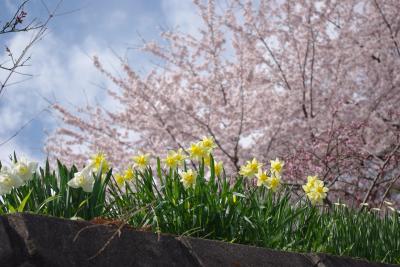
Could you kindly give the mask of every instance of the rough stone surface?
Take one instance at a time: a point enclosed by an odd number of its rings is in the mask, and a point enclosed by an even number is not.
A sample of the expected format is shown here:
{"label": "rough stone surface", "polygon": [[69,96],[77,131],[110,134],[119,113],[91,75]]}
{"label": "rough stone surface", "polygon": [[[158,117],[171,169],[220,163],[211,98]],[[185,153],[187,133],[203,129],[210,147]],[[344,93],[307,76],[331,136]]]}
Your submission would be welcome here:
{"label": "rough stone surface", "polygon": [[336,266],[366,266],[370,267],[389,266],[384,264],[372,263],[365,261],[339,257],[323,254],[302,254],[277,251],[255,247],[187,237],[177,237],[169,235],[138,231],[125,227],[119,230],[116,226],[96,224],[80,221],[74,221],[22,213],[4,216],[0,216],[0,266],[103,266],[247,266],[294,266],[298,267],[309,266],[325,267]]}

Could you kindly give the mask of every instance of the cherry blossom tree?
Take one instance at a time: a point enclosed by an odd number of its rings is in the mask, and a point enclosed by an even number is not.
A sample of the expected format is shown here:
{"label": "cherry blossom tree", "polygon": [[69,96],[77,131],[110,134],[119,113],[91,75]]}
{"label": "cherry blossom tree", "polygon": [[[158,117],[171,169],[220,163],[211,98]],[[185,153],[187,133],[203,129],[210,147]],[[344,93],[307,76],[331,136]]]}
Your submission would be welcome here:
{"label": "cherry blossom tree", "polygon": [[255,157],[266,163],[277,156],[285,161],[284,180],[295,188],[304,183],[307,175],[317,174],[330,188],[329,200],[334,201],[340,198],[351,203],[396,201],[400,180],[400,79],[400,37],[400,2],[396,0],[323,0],[317,1],[299,0],[264,0],[256,1],[228,0],[222,7],[211,0],[206,2],[194,0],[202,25],[196,33],[183,33],[176,30],[162,32],[163,43],[145,42],[142,51],[158,58],[158,63],[147,75],[141,75],[121,57],[121,65],[125,75],[121,78],[110,72],[96,56],[93,63],[105,75],[115,83],[116,88],[107,91],[120,104],[117,111],[110,111],[98,106],[89,106],[71,111],[60,105],[54,105],[64,123],[48,138],[47,147],[50,155],[71,162],[83,162],[89,153],[102,150],[116,167],[127,164],[132,154],[140,150],[163,156],[168,149],[187,148],[190,142],[198,141],[202,136],[213,136],[217,145],[215,158],[224,160],[227,172],[234,174],[245,161]]}

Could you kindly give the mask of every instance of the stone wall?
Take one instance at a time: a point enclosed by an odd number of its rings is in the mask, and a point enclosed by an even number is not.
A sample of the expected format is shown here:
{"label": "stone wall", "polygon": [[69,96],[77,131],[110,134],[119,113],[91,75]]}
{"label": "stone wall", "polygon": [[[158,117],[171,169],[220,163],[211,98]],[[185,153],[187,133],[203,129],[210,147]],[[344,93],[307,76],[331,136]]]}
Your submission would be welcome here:
{"label": "stone wall", "polygon": [[120,229],[114,225],[97,224],[81,221],[74,221],[56,218],[21,213],[4,216],[0,216],[0,266],[108,266],[233,266],[294,266],[298,267],[307,266],[390,266],[385,264],[371,263],[365,261],[322,254],[305,254],[284,252],[254,247],[188,237],[180,237],[164,234],[157,235],[153,233],[135,230],[125,226]]}

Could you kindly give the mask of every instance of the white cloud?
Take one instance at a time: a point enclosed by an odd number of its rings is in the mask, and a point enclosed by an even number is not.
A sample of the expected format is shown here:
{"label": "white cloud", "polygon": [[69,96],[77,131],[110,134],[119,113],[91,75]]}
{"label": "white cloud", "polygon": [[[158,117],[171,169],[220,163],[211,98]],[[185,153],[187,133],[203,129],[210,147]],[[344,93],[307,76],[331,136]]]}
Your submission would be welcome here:
{"label": "white cloud", "polygon": [[67,45],[62,43],[54,37],[50,38],[48,36],[43,43],[39,45],[34,54],[35,58],[32,62],[36,72],[40,75],[33,80],[32,87],[36,88],[43,94],[48,96],[53,95],[56,99],[62,103],[68,102],[78,106],[85,105],[87,100],[91,103],[100,92],[95,86],[91,85],[91,82],[103,82],[109,84],[107,79],[95,68],[92,62],[92,56],[97,55],[104,60],[116,62],[116,58],[111,54],[107,48],[97,46],[94,40],[89,36],[83,45]]}
{"label": "white cloud", "polygon": [[[61,103],[67,107],[76,106],[85,106],[87,102],[91,104],[99,103],[107,107],[115,107],[115,103],[108,97],[104,97],[106,92],[93,85],[95,83],[111,87],[112,83],[94,67],[91,57],[96,54],[107,63],[118,64],[118,60],[107,47],[100,47],[92,37],[88,36],[80,46],[64,44],[55,34],[48,34],[42,41],[38,43],[30,50],[31,58],[29,63],[32,67],[23,70],[35,76],[30,80],[8,87],[4,94],[0,98],[0,143],[7,139],[17,131],[24,123],[33,118],[43,109],[49,105],[42,97]],[[32,148],[22,148],[16,137],[15,139],[0,147],[0,160],[6,160],[14,150],[18,153],[30,154]],[[15,54],[22,50],[31,36],[22,34],[11,37],[7,44]],[[48,130],[54,129],[56,119],[41,114],[35,119],[42,122]],[[13,82],[25,77],[14,75]],[[43,136],[43,128],[36,127],[35,131],[42,131]],[[7,55],[3,55],[0,60],[4,60]],[[4,71],[0,77],[4,78]],[[37,150],[39,145],[35,144]]]}
{"label": "white cloud", "polygon": [[198,34],[198,30],[201,25],[201,20],[198,14],[197,15],[197,10],[195,6],[192,1],[172,0],[162,0],[162,6],[163,12],[166,18],[168,25],[174,28],[179,27],[177,28],[183,32],[188,33],[196,36]]}
{"label": "white cloud", "polygon": [[0,130],[0,136],[1,136],[8,133],[12,130],[16,129],[17,127],[21,125],[23,115],[21,110],[16,110],[11,107],[12,106],[6,105],[2,105],[0,108],[1,125]]}

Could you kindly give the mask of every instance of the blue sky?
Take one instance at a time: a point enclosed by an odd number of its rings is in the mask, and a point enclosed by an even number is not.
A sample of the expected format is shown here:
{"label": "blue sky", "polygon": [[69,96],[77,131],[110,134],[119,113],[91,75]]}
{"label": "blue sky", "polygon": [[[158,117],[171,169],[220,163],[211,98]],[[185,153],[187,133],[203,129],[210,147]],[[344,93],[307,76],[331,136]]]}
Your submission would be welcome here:
{"label": "blue sky", "polygon": [[[135,69],[145,72],[150,66],[149,58],[138,52],[129,48],[141,44],[140,36],[148,40],[158,40],[161,28],[174,28],[178,26],[181,31],[191,32],[196,29],[195,10],[190,0],[64,0],[58,10],[59,15],[52,20],[45,38],[36,44],[30,51],[31,58],[30,65],[24,72],[34,75],[30,80],[8,87],[4,94],[0,97],[0,144],[11,136],[23,125],[28,121],[34,118],[16,137],[4,145],[0,146],[0,160],[5,161],[14,150],[18,153],[39,160],[44,160],[43,145],[47,133],[52,132],[59,122],[52,113],[46,110],[48,104],[45,99],[61,103],[67,107],[83,106],[87,102],[92,103],[99,103],[107,107],[112,107],[113,103],[97,85],[106,86],[113,85],[95,69],[91,61],[91,57],[96,55],[108,66],[117,70],[119,66],[118,61],[112,51],[116,51],[120,55],[127,55],[130,63]],[[0,58],[2,63],[7,57],[4,47],[8,46],[14,53],[18,53],[31,38],[32,33],[20,33],[12,35],[0,35]],[[31,0],[26,8],[28,15],[27,20],[34,18],[45,19],[47,15],[46,7],[38,0]],[[1,0],[0,5],[0,20],[3,21],[13,13],[20,0]],[[59,0],[43,0],[51,11]],[[14,76],[16,82],[24,77]],[[4,77],[4,73],[0,73],[0,78]]]}

